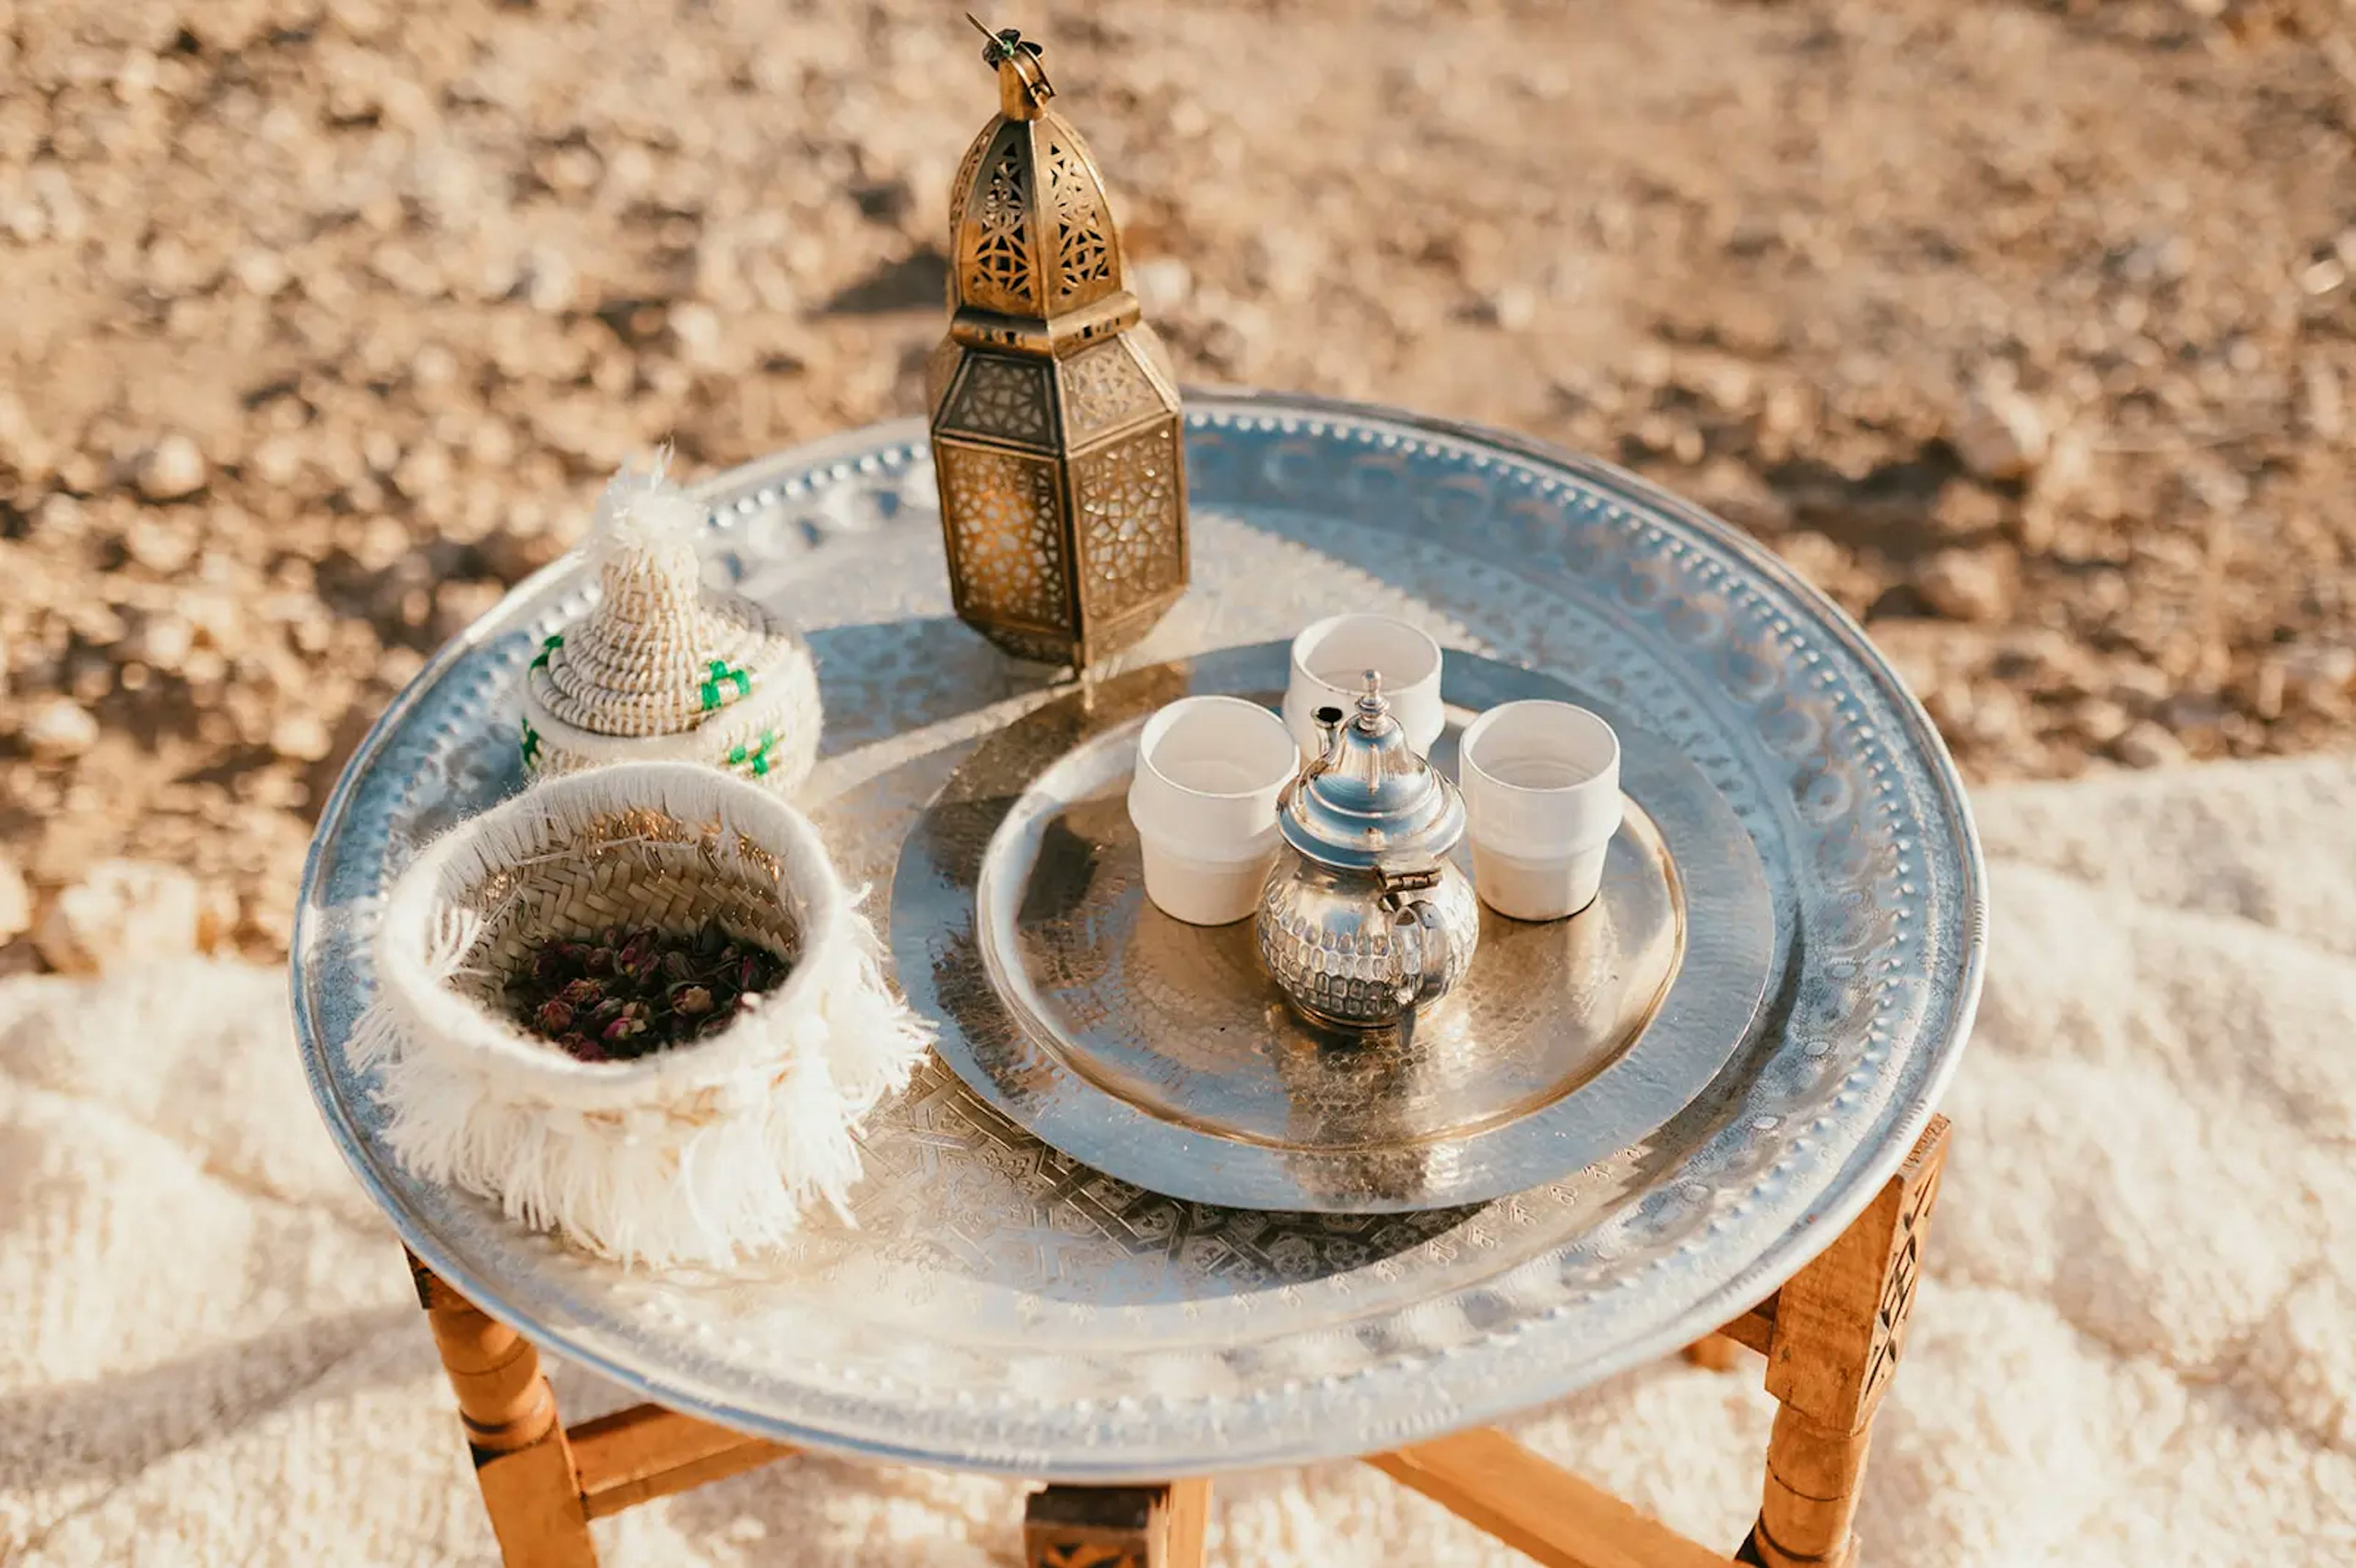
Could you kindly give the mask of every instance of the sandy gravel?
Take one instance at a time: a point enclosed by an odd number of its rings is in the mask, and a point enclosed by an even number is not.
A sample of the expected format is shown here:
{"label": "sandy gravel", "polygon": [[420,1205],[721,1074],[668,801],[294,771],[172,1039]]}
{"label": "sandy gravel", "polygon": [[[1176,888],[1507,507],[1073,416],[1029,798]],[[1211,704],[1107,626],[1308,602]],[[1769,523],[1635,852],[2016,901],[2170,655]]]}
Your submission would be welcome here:
{"label": "sandy gravel", "polygon": [[[2315,749],[2356,730],[2356,509],[2344,472],[2356,363],[2356,32],[2323,0],[1419,5],[1000,6],[1044,40],[1065,103],[1108,165],[1148,302],[1190,377],[1376,399],[1507,426],[1618,457],[1753,528],[1872,626],[1982,779]],[[669,436],[695,471],[917,406],[922,355],[938,334],[945,182],[993,93],[954,6],[711,0],[671,6],[453,0],[0,0],[0,971],[44,962],[16,933],[80,883],[88,909],[167,908],[150,941],[278,949],[311,813],[367,720],[431,649],[577,532],[590,486],[628,453]]]}

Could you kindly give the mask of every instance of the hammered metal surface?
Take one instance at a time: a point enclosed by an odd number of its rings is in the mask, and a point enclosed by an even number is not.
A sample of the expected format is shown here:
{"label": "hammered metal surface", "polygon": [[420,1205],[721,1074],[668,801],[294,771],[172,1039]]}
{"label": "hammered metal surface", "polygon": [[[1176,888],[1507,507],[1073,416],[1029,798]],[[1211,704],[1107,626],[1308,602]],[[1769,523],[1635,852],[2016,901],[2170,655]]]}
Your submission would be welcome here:
{"label": "hammered metal surface", "polygon": [[[1063,1152],[1148,1190],[1213,1203],[1327,1212],[1388,1212],[1476,1202],[1561,1179],[1651,1131],[1705,1089],[1749,1027],[1772,955],[1773,913],[1749,838],[1699,773],[1658,741],[1633,733],[1622,773],[1636,801],[1609,858],[1600,903],[1575,921],[1525,924],[1481,909],[1462,869],[1450,884],[1482,947],[1462,986],[1402,1029],[1350,1035],[1310,1027],[1292,1012],[1254,958],[1252,922],[1204,929],[1165,917],[1143,895],[1140,852],[1124,803],[1140,729],[1173,685],[1275,702],[1287,646],[1269,643],[1119,677],[1021,718],[974,752],[910,832],[894,886],[890,918],[898,972],[912,1001],[941,1024],[940,1055],[992,1105]],[[1447,773],[1462,728],[1479,709],[1530,695],[1585,696],[1561,683],[1458,651],[1444,673],[1451,721],[1431,760]],[[1689,901],[1676,864],[1698,867]]]}
{"label": "hammered metal surface", "polygon": [[[1393,1027],[1415,1008],[1403,1007],[1403,997],[1429,1008],[1445,1000],[1472,967],[1483,924],[1467,865],[1446,861],[1436,867],[1437,881],[1412,893],[1430,923],[1399,923],[1383,901],[1382,884],[1374,872],[1340,870],[1311,860],[1287,845],[1264,887],[1254,929],[1261,959],[1279,989],[1320,1019],[1353,1028]],[[1762,926],[1769,923],[1762,889],[1760,913]]]}
{"label": "hammered metal surface", "polygon": [[[1370,608],[1412,619],[1449,644],[1565,677],[1698,766],[1751,835],[1776,907],[1776,944],[1765,1006],[1709,1091],[1656,1132],[1570,1178],[1484,1205],[1403,1215],[1328,1216],[1206,1208],[1137,1189],[1041,1146],[936,1063],[873,1126],[854,1228],[819,1228],[773,1259],[725,1277],[630,1275],[516,1230],[484,1203],[407,1179],[384,1148],[381,1113],[340,1049],[375,987],[368,950],[384,890],[427,837],[518,787],[514,691],[540,640],[584,604],[591,585],[571,560],[536,576],[431,663],[366,738],[326,808],[306,870],[293,959],[298,1027],[316,1100],[360,1180],[419,1256],[465,1294],[552,1348],[674,1407],[773,1435],[916,1461],[1079,1479],[1146,1478],[1383,1449],[1521,1409],[1667,1351],[1749,1307],[1858,1213],[1925,1124],[1966,1038],[1982,972],[1984,879],[1960,787],[1927,722],[1859,633],[1760,548],[1670,496],[1603,465],[1483,432],[1337,404],[1199,395],[1189,401],[1187,459],[1198,544],[1196,586],[1126,661],[1136,666],[1279,637],[1334,609]],[[1057,695],[951,619],[924,427],[912,420],[783,455],[716,480],[711,571],[802,624],[817,655],[830,726],[805,799],[851,884],[887,882],[905,831],[977,742]]]}

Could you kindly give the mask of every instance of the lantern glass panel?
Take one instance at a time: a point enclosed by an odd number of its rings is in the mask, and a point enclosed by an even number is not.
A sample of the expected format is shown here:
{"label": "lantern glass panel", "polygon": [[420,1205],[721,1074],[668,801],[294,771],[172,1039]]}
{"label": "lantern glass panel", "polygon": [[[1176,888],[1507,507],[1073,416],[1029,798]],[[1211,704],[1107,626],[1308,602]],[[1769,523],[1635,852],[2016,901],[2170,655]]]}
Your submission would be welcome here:
{"label": "lantern glass panel", "polygon": [[1182,589],[1187,576],[1183,537],[1176,524],[1178,467],[1174,421],[1165,420],[1131,435],[1123,437],[1073,460],[1074,495],[1082,564],[1082,607],[1092,616],[1115,617],[1129,609]]}
{"label": "lantern glass panel", "polygon": [[944,443],[937,447],[942,487],[950,504],[946,515],[960,614],[1061,634],[1071,623],[1057,466],[1052,460]]}

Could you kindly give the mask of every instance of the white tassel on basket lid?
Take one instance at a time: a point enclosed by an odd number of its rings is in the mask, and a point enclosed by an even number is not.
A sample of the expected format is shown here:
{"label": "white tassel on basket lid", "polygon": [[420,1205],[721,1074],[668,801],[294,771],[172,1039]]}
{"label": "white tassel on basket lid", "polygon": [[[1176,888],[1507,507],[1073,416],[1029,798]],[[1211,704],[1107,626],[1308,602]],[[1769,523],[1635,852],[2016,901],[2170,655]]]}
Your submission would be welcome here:
{"label": "white tassel on basket lid", "polygon": [[806,643],[783,621],[753,601],[703,588],[698,544],[709,509],[666,477],[660,454],[648,469],[625,467],[607,485],[586,550],[599,570],[600,601],[584,615],[547,639],[526,676],[521,741],[527,772],[554,774],[610,762],[660,759],[701,762],[789,792],[806,778],[815,760],[822,719],[815,666]]}
{"label": "white tassel on basket lid", "polygon": [[[930,1035],[884,980],[874,933],[838,880],[809,821],[771,794],[708,768],[659,762],[596,769],[548,782],[465,823],[428,848],[391,889],[375,944],[380,994],[351,1039],[355,1066],[374,1072],[392,1150],[417,1175],[496,1198],[509,1216],[611,1257],[657,1265],[725,1264],[789,1235],[814,1201],[842,1213],[862,1166],[855,1133],[877,1101],[906,1082]],[[583,1061],[513,1022],[503,1007],[504,982],[539,941],[619,924],[689,929],[709,920],[792,959],[784,979],[710,1036],[630,1061]]]}

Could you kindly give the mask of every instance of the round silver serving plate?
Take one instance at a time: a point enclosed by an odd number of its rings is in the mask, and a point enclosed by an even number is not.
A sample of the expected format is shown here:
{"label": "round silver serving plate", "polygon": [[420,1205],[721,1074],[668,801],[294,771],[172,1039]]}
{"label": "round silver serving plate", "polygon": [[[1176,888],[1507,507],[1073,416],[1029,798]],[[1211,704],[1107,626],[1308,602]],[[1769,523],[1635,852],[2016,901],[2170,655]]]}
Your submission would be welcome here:
{"label": "round silver serving plate", "polygon": [[[409,1178],[386,1150],[382,1113],[342,1048],[376,988],[369,947],[388,885],[431,836],[522,785],[514,745],[518,686],[541,639],[590,602],[594,581],[571,559],[532,578],[428,665],[368,735],[325,808],[306,869],[292,957],[298,1031],[317,1104],[359,1179],[411,1249],[461,1292],[551,1349],[670,1406],[780,1438],[926,1463],[1084,1480],[1151,1477],[1375,1451],[1527,1407],[1670,1350],[1752,1305],[1858,1213],[1925,1124],[1967,1036],[1983,964],[1984,880],[1962,791],[1931,727],[1855,626],[1740,534],[1615,469],[1508,438],[1387,412],[1294,400],[1199,395],[1187,405],[1194,588],[1129,661],[1135,669],[1279,639],[1337,609],[1375,608],[1417,620],[1451,646],[1560,677],[1697,768],[1751,839],[1773,911],[1764,997],[1717,1076],[1670,1120],[1569,1176],[1490,1202],[1399,1214],[1323,1214],[1207,1206],[1138,1188],[1043,1145],[937,1061],[872,1121],[852,1223],[817,1221],[787,1249],[723,1275],[629,1273],[520,1230],[487,1201]],[[711,569],[806,629],[818,662],[828,721],[819,768],[802,795],[841,868],[880,917],[906,836],[979,747],[1066,694],[1001,658],[950,615],[924,428],[904,421],[767,460],[714,481]]]}
{"label": "round silver serving plate", "polygon": [[[939,1054],[992,1106],[1057,1150],[1147,1190],[1211,1204],[1333,1213],[1382,1213],[1482,1202],[1569,1177],[1647,1135],[1703,1093],[1741,1040],[1760,1000],[1773,954],[1773,906],[1750,837],[1698,769],[1622,714],[1623,793],[1630,798],[1597,902],[1573,920],[1526,924],[1484,909],[1479,954],[1462,986],[1408,1028],[1357,1035],[1312,1028],[1285,1005],[1256,955],[1252,923],[1201,928],[1165,916],[1144,897],[1140,848],[1124,801],[1144,720],[1174,696],[1220,692],[1276,703],[1287,668],[1287,645],[1277,642],[1133,671],[1076,691],[1026,715],[980,746],[908,833],[890,905],[897,974],[913,1004],[940,1025]],[[1442,678],[1450,721],[1432,760],[1452,777],[1462,728],[1482,709],[1521,698],[1596,700],[1556,678],[1451,651]]]}

